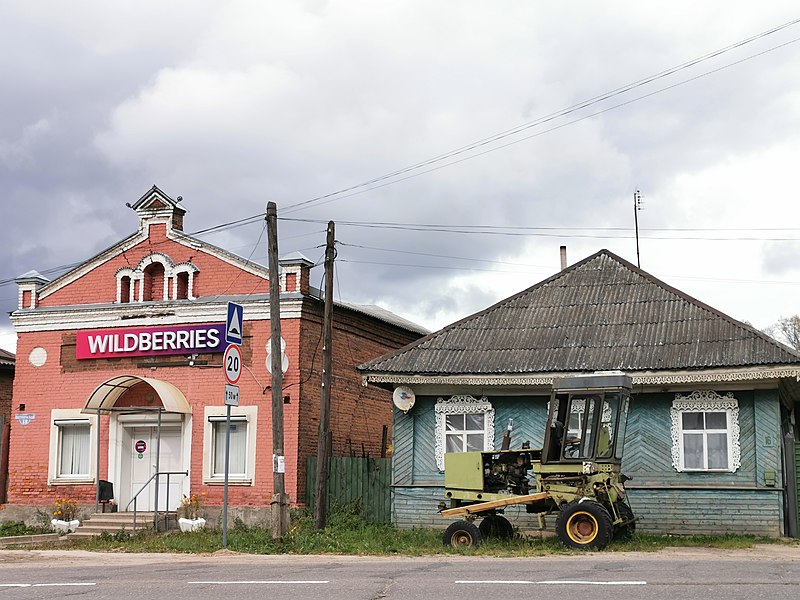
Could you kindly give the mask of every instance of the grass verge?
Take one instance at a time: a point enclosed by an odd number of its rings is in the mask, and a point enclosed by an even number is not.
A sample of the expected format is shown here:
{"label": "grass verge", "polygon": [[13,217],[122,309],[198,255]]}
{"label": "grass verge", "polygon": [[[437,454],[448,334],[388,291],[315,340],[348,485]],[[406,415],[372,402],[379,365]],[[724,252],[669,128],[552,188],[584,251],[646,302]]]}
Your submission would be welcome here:
{"label": "grass verge", "polygon": [[[390,525],[369,523],[360,518],[357,507],[332,509],[326,528],[321,531],[314,530],[312,514],[306,510],[293,512],[291,529],[283,540],[273,540],[269,528],[245,525],[239,520],[228,530],[228,550],[254,554],[327,554],[388,556],[459,555],[508,557],[580,554],[582,551],[567,550],[557,539],[533,539],[518,535],[509,540],[486,539],[480,548],[450,548],[442,545],[442,530],[412,529],[398,529]],[[190,533],[173,532],[158,534],[150,532],[140,532],[135,535],[123,530],[107,533],[95,538],[79,538],[60,543],[59,547],[97,551],[142,552],[212,553],[221,549],[221,530],[205,529]],[[696,547],[730,549],[744,549],[765,543],[778,543],[800,545],[794,540],[790,541],[737,535],[713,536],[658,536],[637,534],[631,540],[612,543],[605,551],[618,552],[623,551],[648,552],[677,547]]]}

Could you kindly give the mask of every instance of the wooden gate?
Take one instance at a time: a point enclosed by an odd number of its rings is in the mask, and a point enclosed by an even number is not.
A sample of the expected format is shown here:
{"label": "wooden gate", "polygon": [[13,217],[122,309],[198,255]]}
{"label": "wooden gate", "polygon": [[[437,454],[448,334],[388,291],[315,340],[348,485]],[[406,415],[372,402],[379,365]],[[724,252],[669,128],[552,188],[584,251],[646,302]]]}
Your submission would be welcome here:
{"label": "wooden gate", "polygon": [[[366,521],[380,523],[391,523],[391,458],[380,458],[330,457],[328,464],[328,507],[358,504],[361,509],[361,515]],[[309,507],[313,507],[316,476],[316,457],[310,457],[307,464],[306,496]]]}

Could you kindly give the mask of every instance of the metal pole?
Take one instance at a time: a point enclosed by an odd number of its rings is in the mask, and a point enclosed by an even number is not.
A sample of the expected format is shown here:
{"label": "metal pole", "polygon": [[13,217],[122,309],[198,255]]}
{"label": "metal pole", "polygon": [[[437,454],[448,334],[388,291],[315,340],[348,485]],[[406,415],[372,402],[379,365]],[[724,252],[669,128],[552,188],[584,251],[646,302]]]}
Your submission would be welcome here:
{"label": "metal pole", "polygon": [[160,444],[161,440],[160,436],[161,432],[161,426],[162,408],[158,409],[157,431],[156,454],[156,462],[155,466],[156,472],[154,502],[155,506],[154,517],[154,528],[157,533],[159,530],[158,523],[159,509],[158,505],[159,499],[159,491],[160,477],[158,474],[160,471]]}
{"label": "metal pole", "polygon": [[641,198],[639,190],[636,190],[634,194],[634,209],[635,225],[636,245],[637,263],[637,267],[641,268],[640,262],[639,241],[638,215],[639,207],[641,203]]}
{"label": "metal pole", "polygon": [[96,483],[95,506],[95,514],[99,511],[100,481],[100,459],[101,455],[100,442],[100,408],[97,408],[97,414],[96,453]]}
{"label": "metal pole", "polygon": [[224,480],[223,510],[222,519],[222,548],[227,549],[228,498],[229,486],[229,463],[230,441],[231,406],[227,404],[226,409],[226,430],[225,453]]}

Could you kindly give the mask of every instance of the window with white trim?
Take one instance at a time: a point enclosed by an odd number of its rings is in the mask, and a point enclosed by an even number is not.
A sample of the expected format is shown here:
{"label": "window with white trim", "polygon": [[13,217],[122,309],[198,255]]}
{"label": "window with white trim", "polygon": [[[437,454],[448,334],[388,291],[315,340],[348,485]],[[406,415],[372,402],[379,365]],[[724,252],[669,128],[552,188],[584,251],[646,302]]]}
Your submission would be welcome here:
{"label": "window with white trim", "polygon": [[[229,484],[254,485],[254,478],[256,450],[255,446],[257,417],[257,406],[231,407],[229,460]],[[225,461],[225,450],[227,427],[226,406],[206,406],[205,410],[204,445],[204,484],[224,483]]]}
{"label": "window with white trim", "polygon": [[96,415],[86,415],[81,413],[80,409],[53,409],[51,413],[50,447],[49,458],[49,480],[51,484],[61,484],[90,483],[94,482],[96,467],[96,428],[97,419]]}
{"label": "window with white trim", "polygon": [[444,452],[459,452],[492,450],[494,443],[494,408],[485,396],[478,399],[468,395],[456,395],[448,399],[438,398],[435,408],[436,420],[436,462],[440,471],[444,470]]}
{"label": "window with white trim", "polygon": [[676,395],[671,411],[673,447],[672,451],[673,465],[677,471],[686,472],[696,471],[705,472],[734,472],[740,467],[741,457],[739,442],[738,401],[731,393],[722,396],[712,391],[696,391],[688,396]]}

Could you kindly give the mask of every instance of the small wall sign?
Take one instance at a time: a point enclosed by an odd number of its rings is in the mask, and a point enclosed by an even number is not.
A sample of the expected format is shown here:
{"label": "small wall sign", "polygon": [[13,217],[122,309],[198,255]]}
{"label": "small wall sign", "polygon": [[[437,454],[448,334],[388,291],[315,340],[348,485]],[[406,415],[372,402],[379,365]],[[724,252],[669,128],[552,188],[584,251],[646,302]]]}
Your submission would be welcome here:
{"label": "small wall sign", "polygon": [[31,421],[35,419],[36,415],[33,413],[24,413],[15,415],[16,420],[23,426],[27,426]]}
{"label": "small wall sign", "polygon": [[140,454],[145,452],[147,445],[145,441],[143,440],[137,440],[135,443],[135,448],[136,452]]}

